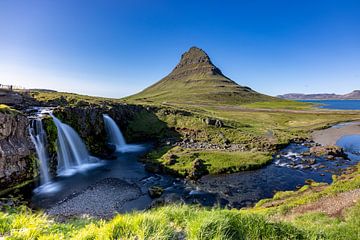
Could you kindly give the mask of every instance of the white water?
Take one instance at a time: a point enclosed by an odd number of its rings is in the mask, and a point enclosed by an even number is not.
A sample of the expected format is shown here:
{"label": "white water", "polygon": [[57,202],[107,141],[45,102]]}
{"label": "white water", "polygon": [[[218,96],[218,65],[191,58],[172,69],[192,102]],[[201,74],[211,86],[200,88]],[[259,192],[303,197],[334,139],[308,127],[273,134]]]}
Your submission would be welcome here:
{"label": "white water", "polygon": [[31,122],[31,126],[29,130],[31,139],[35,146],[36,152],[39,160],[40,174],[41,186],[50,182],[50,177],[48,165],[48,161],[49,159],[47,149],[46,150],[47,143],[46,139],[47,139],[46,133],[43,127],[43,125],[41,119],[35,119]]}
{"label": "white water", "polygon": [[99,164],[96,164],[97,159],[89,155],[88,151],[85,145],[75,130],[68,125],[63,123],[57,118],[53,114],[49,114],[51,115],[56,126],[58,131],[58,147],[57,151],[58,157],[58,166],[57,171],[58,175],[68,176],[73,174],[78,171],[82,171],[96,166]]}
{"label": "white water", "polygon": [[103,114],[104,124],[105,122],[105,128],[108,135],[108,139],[110,144],[112,144],[116,146],[116,151],[119,152],[133,152],[140,151],[144,148],[143,147],[139,145],[127,144],[125,139],[120,129],[116,123],[109,115],[105,114]]}

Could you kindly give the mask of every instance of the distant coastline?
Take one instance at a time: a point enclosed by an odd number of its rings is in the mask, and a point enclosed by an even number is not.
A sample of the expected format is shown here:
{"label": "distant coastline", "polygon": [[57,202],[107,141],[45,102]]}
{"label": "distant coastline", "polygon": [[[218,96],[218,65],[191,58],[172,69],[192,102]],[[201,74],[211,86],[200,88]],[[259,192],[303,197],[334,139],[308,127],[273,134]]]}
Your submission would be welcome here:
{"label": "distant coastline", "polygon": [[333,93],[329,94],[329,93],[310,94],[296,93],[291,93],[282,95],[278,95],[277,97],[285,99],[296,100],[360,100],[360,90],[355,90],[350,93],[342,95],[340,95]]}

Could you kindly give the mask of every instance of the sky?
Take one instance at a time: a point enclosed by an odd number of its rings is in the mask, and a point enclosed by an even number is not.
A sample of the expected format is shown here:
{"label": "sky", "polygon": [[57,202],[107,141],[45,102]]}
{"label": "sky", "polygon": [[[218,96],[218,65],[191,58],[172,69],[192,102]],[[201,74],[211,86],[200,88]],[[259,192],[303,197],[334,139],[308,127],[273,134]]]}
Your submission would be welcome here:
{"label": "sky", "polygon": [[118,98],[136,93],[164,77],[173,69],[180,59],[182,53],[186,51],[192,46],[200,47],[207,52],[214,64],[220,68],[224,74],[241,85],[246,85],[259,92],[274,95],[297,92],[304,93],[321,93],[325,92],[342,94],[360,88],[360,0],[292,0],[242,0],[237,1],[217,0],[198,1],[182,0],[83,0],[0,0],[0,83],[18,85],[29,88],[46,88],[83,94]]}

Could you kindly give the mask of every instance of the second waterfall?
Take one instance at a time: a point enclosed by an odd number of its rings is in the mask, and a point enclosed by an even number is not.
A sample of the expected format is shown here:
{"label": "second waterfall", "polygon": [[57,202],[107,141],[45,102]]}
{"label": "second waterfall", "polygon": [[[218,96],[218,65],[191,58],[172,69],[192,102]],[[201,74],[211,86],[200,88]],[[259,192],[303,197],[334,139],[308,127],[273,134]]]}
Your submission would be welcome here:
{"label": "second waterfall", "polygon": [[104,123],[105,125],[105,129],[108,135],[108,139],[109,143],[110,144],[114,145],[116,147],[116,151],[119,152],[125,153],[126,152],[135,152],[143,150],[143,148],[141,145],[127,144],[125,139],[120,129],[116,123],[109,115],[105,114],[103,114]]}

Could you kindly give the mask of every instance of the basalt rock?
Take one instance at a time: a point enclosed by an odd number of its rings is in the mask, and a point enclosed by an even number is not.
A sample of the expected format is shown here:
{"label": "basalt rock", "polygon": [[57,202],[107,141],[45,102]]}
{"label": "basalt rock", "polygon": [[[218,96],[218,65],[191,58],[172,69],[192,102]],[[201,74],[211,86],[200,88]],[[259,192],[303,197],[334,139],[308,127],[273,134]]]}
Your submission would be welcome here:
{"label": "basalt rock", "polygon": [[164,191],[165,190],[161,187],[157,186],[153,186],[149,188],[148,191],[149,194],[151,198],[157,198],[161,196]]}
{"label": "basalt rock", "polygon": [[344,152],[343,148],[336,146],[316,146],[310,148],[310,153],[316,156],[322,156],[326,155],[329,156],[329,159],[332,159],[336,157],[340,157],[347,158],[347,154]]}
{"label": "basalt rock", "polygon": [[28,132],[28,125],[29,123],[27,117],[15,111],[11,111],[10,113],[0,113],[0,191],[7,189],[34,179],[35,175],[37,175],[37,167],[34,147],[30,139]]}
{"label": "basalt rock", "polygon": [[224,126],[223,122],[222,121],[217,119],[206,118],[203,120],[205,124],[212,126],[214,126],[220,128]]}
{"label": "basalt rock", "polygon": [[198,158],[193,161],[191,170],[188,175],[188,178],[192,180],[197,180],[201,178],[203,176],[208,174],[209,172],[206,165],[204,160]]}

